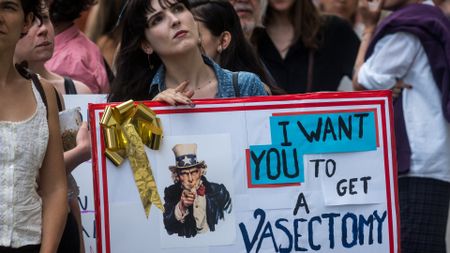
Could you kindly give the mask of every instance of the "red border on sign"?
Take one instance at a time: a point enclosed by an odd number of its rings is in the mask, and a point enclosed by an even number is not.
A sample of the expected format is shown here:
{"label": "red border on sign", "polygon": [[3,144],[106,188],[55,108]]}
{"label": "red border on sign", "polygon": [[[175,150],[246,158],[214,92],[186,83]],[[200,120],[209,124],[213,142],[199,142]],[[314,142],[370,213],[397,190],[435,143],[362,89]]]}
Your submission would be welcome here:
{"label": "red border on sign", "polygon": [[[394,246],[393,219],[396,219],[397,229],[397,238],[398,252],[400,252],[400,231],[399,214],[393,216],[390,178],[389,169],[389,152],[387,139],[386,116],[386,110],[389,110],[390,120],[390,128],[394,129],[393,122],[392,91],[364,91],[362,92],[327,92],[293,95],[242,98],[220,99],[222,100],[210,99],[194,100],[195,104],[214,105],[223,105],[223,107],[203,108],[187,108],[185,107],[166,109],[168,105],[156,102],[142,102],[147,106],[151,107],[157,114],[167,114],[190,113],[243,111],[298,108],[342,106],[361,105],[379,105],[381,114],[382,132],[384,147],[384,158],[388,221],[389,235],[389,243],[390,253],[394,253]],[[99,197],[100,183],[100,178],[98,165],[96,131],[91,131],[91,139],[93,146],[93,163],[94,199],[96,216],[97,240],[97,252],[102,253],[102,209]],[[111,253],[110,242],[110,233],[108,192],[106,162],[106,157],[102,155],[101,164],[102,168],[104,213],[105,247],[105,253]],[[358,98],[373,98],[373,101],[368,100],[329,102],[316,102],[294,103],[262,105],[225,106],[229,104],[240,103],[277,102],[302,99],[303,100],[320,100],[338,98],[356,99],[356,93]],[[393,181],[395,194],[394,197],[396,211],[399,210],[397,186],[397,165],[395,147],[395,137],[391,132],[391,147],[393,166]],[[107,104],[89,104],[89,116],[91,129],[95,129],[98,124],[95,117],[96,110],[102,110],[109,105],[119,104],[117,103],[111,103]],[[104,151],[104,145],[102,141],[101,146],[102,154]],[[387,108],[385,98],[387,97],[388,101]],[[103,135],[100,130],[100,138],[102,139]],[[377,136],[377,146],[379,146],[378,135]],[[246,150],[246,156],[248,156],[248,150]],[[364,111],[364,109],[355,111]]]}

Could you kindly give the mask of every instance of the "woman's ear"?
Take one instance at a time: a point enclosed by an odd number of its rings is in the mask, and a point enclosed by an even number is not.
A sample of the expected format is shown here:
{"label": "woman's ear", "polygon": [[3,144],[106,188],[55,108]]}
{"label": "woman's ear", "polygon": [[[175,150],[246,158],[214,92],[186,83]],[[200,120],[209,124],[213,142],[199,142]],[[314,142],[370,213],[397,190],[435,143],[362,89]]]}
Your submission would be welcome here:
{"label": "woman's ear", "polygon": [[149,55],[153,53],[153,49],[148,41],[144,40],[142,40],[141,44],[141,48],[145,53]]}
{"label": "woman's ear", "polygon": [[222,50],[226,50],[229,45],[230,45],[232,38],[231,33],[227,31],[224,31],[220,36],[220,41],[219,46]]}

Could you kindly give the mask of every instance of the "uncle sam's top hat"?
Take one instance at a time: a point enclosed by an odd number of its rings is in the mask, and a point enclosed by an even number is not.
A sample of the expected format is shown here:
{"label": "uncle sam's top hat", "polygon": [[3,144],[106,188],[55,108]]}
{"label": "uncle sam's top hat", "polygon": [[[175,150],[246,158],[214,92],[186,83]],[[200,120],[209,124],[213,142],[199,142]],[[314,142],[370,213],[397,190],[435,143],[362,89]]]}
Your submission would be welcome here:
{"label": "uncle sam's top hat", "polygon": [[176,165],[174,166],[169,166],[169,169],[173,172],[177,170],[189,169],[190,168],[195,167],[199,165],[204,165],[204,161],[199,161],[198,162],[196,153],[197,151],[197,144],[177,144],[172,149],[175,155]]}

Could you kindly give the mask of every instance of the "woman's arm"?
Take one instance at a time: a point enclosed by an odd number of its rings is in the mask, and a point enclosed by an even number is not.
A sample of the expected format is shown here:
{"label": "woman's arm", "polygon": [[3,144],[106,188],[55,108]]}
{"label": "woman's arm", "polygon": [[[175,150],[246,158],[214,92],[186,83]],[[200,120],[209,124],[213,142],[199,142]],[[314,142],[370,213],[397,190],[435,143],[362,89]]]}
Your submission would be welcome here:
{"label": "woman's arm", "polygon": [[77,81],[73,80],[78,94],[92,94],[92,92],[90,88],[85,84],[79,81]]}
{"label": "woman's arm", "polygon": [[360,0],[359,3],[358,10],[360,14],[362,22],[365,28],[363,34],[361,41],[360,47],[358,53],[355,63],[353,79],[353,86],[354,90],[365,90],[364,86],[360,85],[358,81],[358,76],[359,70],[363,64],[365,60],[365,56],[367,52],[369,46],[372,39],[373,34],[375,31],[380,18],[382,8],[384,4],[384,0],[379,0],[376,8],[370,8],[368,0]]}
{"label": "woman's arm", "polygon": [[67,188],[66,175],[64,165],[62,143],[61,139],[58,112],[55,93],[52,86],[48,84],[41,79],[47,99],[48,109],[49,139],[45,157],[40,172],[39,179],[39,192],[41,196],[43,205],[42,214],[42,237],[40,253],[56,253],[61,236],[63,232],[67,214]]}
{"label": "woman's arm", "polygon": [[86,122],[83,122],[78,131],[76,139],[76,146],[72,149],[64,152],[64,160],[65,166],[67,173],[72,172],[77,166],[91,158],[91,147],[89,131]]}

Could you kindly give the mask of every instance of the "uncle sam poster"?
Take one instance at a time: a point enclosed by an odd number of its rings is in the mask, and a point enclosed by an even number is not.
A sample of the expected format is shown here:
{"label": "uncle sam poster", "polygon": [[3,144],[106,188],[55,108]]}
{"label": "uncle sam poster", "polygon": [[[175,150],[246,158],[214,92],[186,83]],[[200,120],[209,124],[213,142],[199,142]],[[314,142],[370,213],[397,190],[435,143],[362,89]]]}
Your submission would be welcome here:
{"label": "uncle sam poster", "polygon": [[[217,100],[213,99],[197,100],[195,107],[183,106],[174,107],[154,102],[130,102],[127,106],[136,106],[149,113],[158,127],[158,147],[152,149],[147,146],[143,149],[148,161],[147,173],[151,179],[137,184],[133,158],[124,156],[123,163],[115,163],[105,155],[108,146],[105,142],[107,133],[102,120],[106,108],[120,108],[119,104],[89,104],[89,119],[93,148],[93,167],[97,244],[97,252],[112,253],[131,252],[135,253],[156,252],[234,253],[267,252],[333,252],[398,253],[399,227],[395,146],[393,132],[391,91],[365,91],[359,92],[321,93]],[[143,184],[153,186],[151,201],[144,205],[140,188]],[[133,140],[123,142],[128,146]]]}

